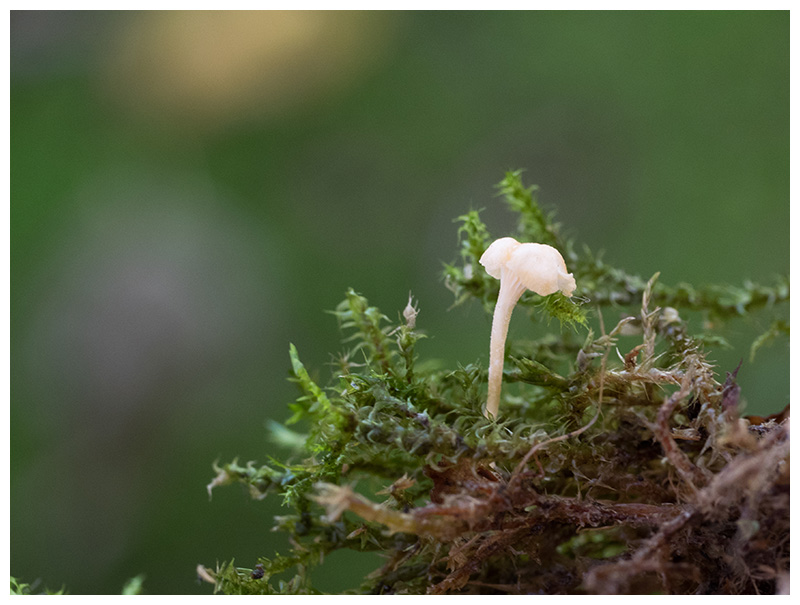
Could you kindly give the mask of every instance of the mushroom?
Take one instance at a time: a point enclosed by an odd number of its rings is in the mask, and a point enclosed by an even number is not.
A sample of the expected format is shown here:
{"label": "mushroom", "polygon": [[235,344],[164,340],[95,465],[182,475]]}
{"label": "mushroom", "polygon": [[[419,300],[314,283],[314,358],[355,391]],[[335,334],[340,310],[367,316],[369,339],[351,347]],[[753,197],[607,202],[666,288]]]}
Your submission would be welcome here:
{"label": "mushroom", "polygon": [[505,341],[513,308],[526,289],[530,290],[542,296],[546,296],[559,291],[570,298],[576,287],[576,282],[572,274],[568,273],[564,259],[556,249],[546,244],[532,243],[520,243],[510,236],[494,241],[486,250],[479,260],[490,276],[500,280],[500,289],[493,317],[490,345],[489,385],[487,405],[485,411],[487,418],[496,417],[499,406],[504,360]]}

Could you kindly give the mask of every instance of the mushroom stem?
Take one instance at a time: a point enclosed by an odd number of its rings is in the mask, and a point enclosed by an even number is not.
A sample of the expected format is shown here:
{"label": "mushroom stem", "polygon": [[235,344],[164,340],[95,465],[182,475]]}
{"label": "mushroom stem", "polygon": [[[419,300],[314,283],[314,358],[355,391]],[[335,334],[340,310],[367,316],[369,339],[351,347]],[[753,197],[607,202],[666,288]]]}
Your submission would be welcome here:
{"label": "mushroom stem", "polygon": [[490,419],[496,417],[499,407],[503,373],[505,349],[505,344],[512,311],[525,289],[521,283],[503,269],[498,297],[493,316],[490,341],[490,359],[488,381],[488,395],[485,416]]}

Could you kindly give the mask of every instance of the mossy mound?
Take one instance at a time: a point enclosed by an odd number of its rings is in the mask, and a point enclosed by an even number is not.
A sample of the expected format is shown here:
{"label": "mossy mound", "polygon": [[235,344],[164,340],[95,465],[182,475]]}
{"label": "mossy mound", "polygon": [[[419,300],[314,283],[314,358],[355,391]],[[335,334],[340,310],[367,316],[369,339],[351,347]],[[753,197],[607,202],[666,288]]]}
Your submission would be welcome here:
{"label": "mossy mound", "polygon": [[[519,219],[518,239],[550,244],[562,252],[579,285],[575,297],[525,295],[519,303],[538,319],[558,318],[562,331],[533,341],[508,343],[504,383],[519,382],[519,389],[505,389],[497,421],[484,418],[486,370],[476,364],[446,370],[418,361],[414,346],[422,335],[412,300],[394,323],[352,289],[335,312],[350,348],[338,357],[330,384],[324,390],[311,379],[293,346],[290,353],[293,376],[301,391],[288,424],[306,423],[306,434],[274,423],[274,437],[297,450],[291,461],[270,460],[262,466],[234,462],[218,466],[209,490],[233,482],[245,483],[255,499],[278,493],[293,513],[276,519],[276,528],[290,534],[291,553],[259,560],[254,569],[236,567],[232,561],[211,569],[199,565],[198,575],[225,593],[315,593],[312,570],[337,548],[381,552],[386,560],[353,592],[386,594],[463,593],[775,593],[787,590],[789,562],[789,410],[767,417],[740,417],[736,368],[719,381],[704,349],[721,335],[692,335],[681,313],[699,311],[720,326],[728,319],[787,302],[789,297],[788,277],[769,287],[748,283],[741,288],[669,286],[610,267],[585,248],[579,254],[537,203],[534,189],[523,186],[520,172],[512,172],[498,186]],[[492,239],[476,211],[461,217],[461,261],[445,268],[446,284],[460,302],[475,297],[491,312],[499,285],[476,262]],[[753,349],[788,330],[788,322],[778,317]],[[606,330],[602,309],[612,307],[620,319]],[[292,580],[277,582],[273,576],[295,569]]]}

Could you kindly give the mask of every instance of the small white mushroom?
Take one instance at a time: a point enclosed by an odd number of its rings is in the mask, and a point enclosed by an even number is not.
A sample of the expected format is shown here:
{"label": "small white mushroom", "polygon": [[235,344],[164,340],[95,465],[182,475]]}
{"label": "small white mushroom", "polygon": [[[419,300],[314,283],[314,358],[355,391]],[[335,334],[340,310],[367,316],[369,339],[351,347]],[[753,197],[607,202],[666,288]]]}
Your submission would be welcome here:
{"label": "small white mushroom", "polygon": [[484,413],[488,418],[496,417],[499,406],[504,360],[505,341],[513,308],[526,288],[544,297],[559,291],[570,298],[576,287],[576,283],[572,274],[568,273],[564,259],[556,249],[548,245],[536,243],[520,243],[513,238],[505,237],[494,241],[487,249],[479,260],[490,276],[500,280],[500,289],[493,317],[490,345],[489,385],[487,405]]}

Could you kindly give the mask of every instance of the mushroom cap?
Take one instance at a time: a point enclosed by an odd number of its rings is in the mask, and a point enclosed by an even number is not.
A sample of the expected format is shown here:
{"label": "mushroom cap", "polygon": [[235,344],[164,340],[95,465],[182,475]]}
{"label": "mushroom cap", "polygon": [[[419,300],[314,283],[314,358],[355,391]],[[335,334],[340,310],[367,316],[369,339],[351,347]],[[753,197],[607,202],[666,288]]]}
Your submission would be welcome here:
{"label": "mushroom cap", "polygon": [[560,291],[566,296],[571,297],[577,286],[572,274],[568,272],[563,256],[552,246],[536,243],[519,243],[513,238],[508,237],[499,239],[492,243],[480,259],[480,263],[485,267],[488,274],[498,279],[512,276],[526,288],[540,295],[545,296]]}

